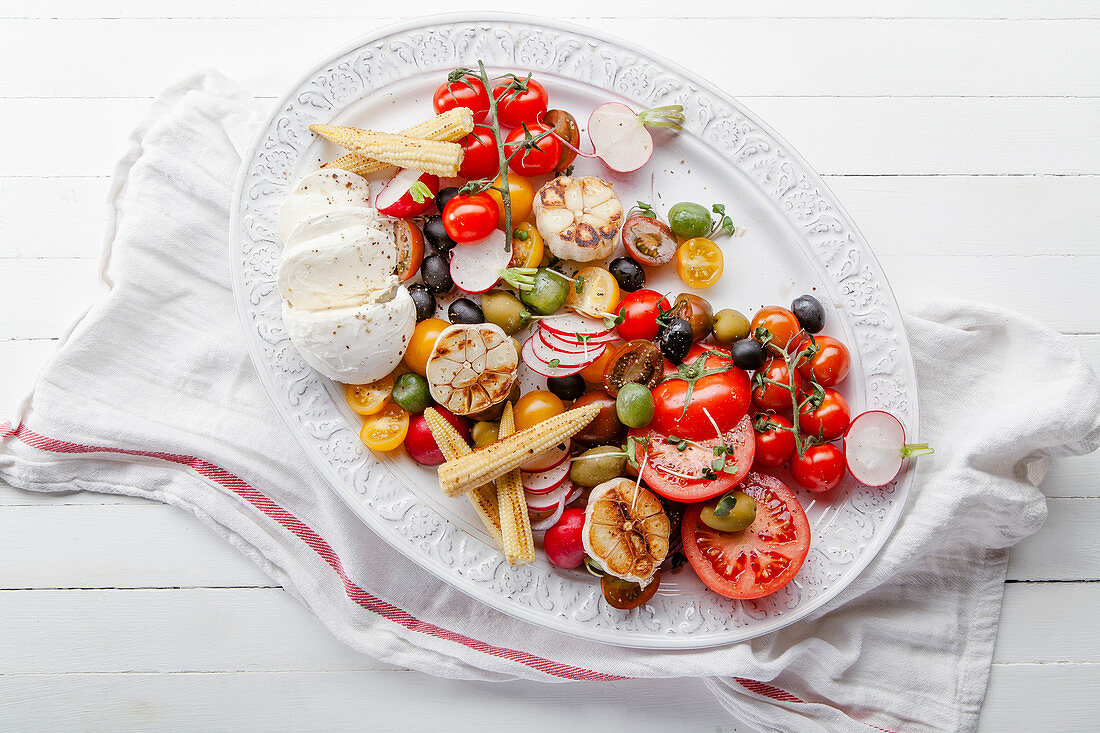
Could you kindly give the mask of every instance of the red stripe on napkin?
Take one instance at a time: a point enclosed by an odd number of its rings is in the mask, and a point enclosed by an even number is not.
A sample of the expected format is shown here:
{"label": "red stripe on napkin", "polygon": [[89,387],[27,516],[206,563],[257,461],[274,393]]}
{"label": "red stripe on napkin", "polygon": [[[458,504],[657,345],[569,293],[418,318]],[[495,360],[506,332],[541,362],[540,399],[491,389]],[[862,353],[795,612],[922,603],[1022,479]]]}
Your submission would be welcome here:
{"label": "red stripe on napkin", "polygon": [[[796,703],[804,704],[807,702],[786,691],[772,685],[763,682],[742,678],[735,677],[734,680],[743,687],[753,693],[781,702]],[[885,733],[893,733],[893,732],[866,722],[858,721],[869,727]]]}
{"label": "red stripe on napkin", "polygon": [[195,457],[176,454],[83,445],[42,436],[21,424],[15,427],[5,421],[0,427],[0,438],[13,437],[36,449],[65,454],[108,453],[155,458],[187,467],[238,495],[292,533],[322,557],[340,578],[349,598],[365,609],[412,631],[460,644],[474,650],[499,658],[510,660],[562,679],[585,681],[616,681],[630,678],[593,671],[555,662],[522,651],[495,646],[416,618],[402,609],[376,597],[356,585],[345,573],[341,560],[329,544],[312,529],[237,476],[215,465]]}

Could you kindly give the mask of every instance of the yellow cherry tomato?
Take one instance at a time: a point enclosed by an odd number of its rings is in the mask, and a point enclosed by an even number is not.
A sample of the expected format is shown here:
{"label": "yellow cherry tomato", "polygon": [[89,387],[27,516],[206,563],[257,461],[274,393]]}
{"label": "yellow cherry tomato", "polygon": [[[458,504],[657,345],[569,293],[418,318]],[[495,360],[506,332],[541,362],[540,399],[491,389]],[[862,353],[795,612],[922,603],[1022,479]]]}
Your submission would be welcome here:
{"label": "yellow cherry tomato", "polygon": [[369,415],[379,412],[390,397],[394,383],[395,377],[392,373],[379,380],[365,385],[346,385],[346,401],[350,408],[360,415]]}
{"label": "yellow cherry tomato", "polygon": [[439,334],[451,324],[440,318],[430,318],[416,324],[404,357],[404,362],[409,369],[418,374],[425,376],[427,363]]}
{"label": "yellow cherry tomato", "polygon": [[696,288],[703,288],[711,286],[719,280],[723,271],[724,261],[721,249],[712,240],[701,237],[697,237],[685,241],[677,250],[674,257],[676,268],[679,275],[688,286]]}
{"label": "yellow cherry tomato", "polygon": [[[534,187],[529,180],[509,170],[508,178],[511,203],[511,220],[515,229],[518,222],[524,222],[530,215],[532,210],[534,194]],[[485,192],[493,198],[497,205],[499,214],[498,227],[503,229],[505,225],[505,215],[501,193],[494,189],[490,189]],[[498,188],[502,186],[501,179],[498,175],[493,184]]]}
{"label": "yellow cherry tomato", "polygon": [[580,270],[575,277],[567,296],[566,303],[591,313],[611,313],[618,304],[620,299],[620,289],[616,280],[607,269],[597,266],[589,266]]}
{"label": "yellow cherry tomato", "polygon": [[596,345],[594,348],[603,348],[603,353],[590,365],[582,369],[579,373],[583,380],[589,384],[602,385],[604,373],[607,365],[611,360],[617,349],[610,344]]}
{"label": "yellow cherry tomato", "polygon": [[370,448],[377,451],[391,451],[402,444],[408,431],[409,423],[409,414],[394,403],[390,402],[380,412],[365,416],[360,435],[363,442]]}
{"label": "yellow cherry tomato", "polygon": [[544,242],[542,236],[531,222],[523,222],[514,227],[516,235],[512,240],[512,258],[510,263],[512,267],[538,267],[543,259],[544,249]]}
{"label": "yellow cherry tomato", "polygon": [[549,391],[541,390],[535,390],[522,395],[514,406],[514,412],[515,426],[517,431],[528,428],[565,411],[564,404],[561,399]]}

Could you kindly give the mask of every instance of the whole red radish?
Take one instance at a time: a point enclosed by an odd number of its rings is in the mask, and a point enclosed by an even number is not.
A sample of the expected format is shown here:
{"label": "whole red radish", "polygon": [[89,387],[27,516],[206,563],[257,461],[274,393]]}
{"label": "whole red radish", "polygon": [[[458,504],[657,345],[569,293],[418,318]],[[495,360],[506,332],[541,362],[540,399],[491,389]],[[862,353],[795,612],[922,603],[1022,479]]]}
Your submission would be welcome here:
{"label": "whole red radish", "polygon": [[[422,466],[434,466],[442,464],[445,458],[431,433],[423,413],[410,416],[409,428],[404,443],[405,448],[412,459]],[[464,439],[468,440],[470,428],[469,421],[440,406],[432,408],[437,411],[458,430]]]}
{"label": "whole red radish", "polygon": [[578,508],[570,508],[565,510],[557,523],[547,531],[544,540],[544,547],[548,560],[554,565],[562,568],[571,569],[579,567],[584,562],[585,554],[582,538],[583,527],[585,520],[585,510]]}

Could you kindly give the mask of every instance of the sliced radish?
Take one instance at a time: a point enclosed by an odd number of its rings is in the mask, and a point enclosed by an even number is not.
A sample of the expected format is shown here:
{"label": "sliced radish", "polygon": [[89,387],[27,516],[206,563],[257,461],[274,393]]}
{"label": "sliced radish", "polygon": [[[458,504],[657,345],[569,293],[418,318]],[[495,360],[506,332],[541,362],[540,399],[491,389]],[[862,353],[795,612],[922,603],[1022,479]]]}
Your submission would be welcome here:
{"label": "sliced radish", "polygon": [[544,531],[555,525],[561,517],[564,512],[566,502],[563,499],[554,509],[552,513],[543,519],[531,522],[531,527],[533,531]]}
{"label": "sliced radish", "polygon": [[906,444],[904,428],[898,419],[890,413],[879,411],[867,411],[852,420],[845,434],[844,443],[846,459],[849,471],[855,479],[868,486],[882,486],[891,482],[898,474],[905,458],[928,454],[933,451],[925,444]]}
{"label": "sliced radish", "polygon": [[654,143],[647,126],[657,126],[679,129],[679,123],[683,121],[682,107],[678,105],[657,108],[637,113],[624,104],[613,101],[597,107],[589,117],[588,130],[594,152],[612,170],[624,173],[635,171],[647,163],[652,155]]}
{"label": "sliced radish", "polygon": [[540,320],[540,326],[564,337],[576,338],[578,334],[585,334],[592,337],[603,336],[612,332],[601,321],[575,314],[557,314]]}
{"label": "sliced radish", "polygon": [[557,503],[567,498],[574,487],[572,483],[563,480],[558,485],[548,492],[537,493],[525,491],[525,499],[529,509],[537,511],[547,511],[554,507]]}
{"label": "sliced radish", "polygon": [[521,473],[523,487],[526,493],[530,495],[547,494],[559,488],[566,479],[569,473],[570,467],[568,463],[564,462],[555,467],[538,473]]}
{"label": "sliced radish", "polygon": [[569,352],[551,347],[536,333],[528,340],[533,341],[532,352],[538,360],[545,364],[564,367],[584,366],[592,362],[599,356],[595,349],[591,349],[589,353],[581,352]]}
{"label": "sliced radish", "polygon": [[535,343],[541,343],[536,336],[531,336],[523,345],[521,352],[524,363],[534,372],[544,377],[553,378],[568,376],[579,373],[587,364],[565,367],[560,365],[553,367],[535,355],[534,350]]}
{"label": "sliced radish", "polygon": [[521,467],[522,472],[536,473],[554,468],[561,464],[568,458],[570,451],[571,440],[566,438],[565,442],[559,444],[542,453],[536,455]]}
{"label": "sliced radish", "polygon": [[599,352],[605,344],[613,343],[614,338],[602,338],[598,340],[588,340],[584,342],[576,341],[561,336],[553,332],[546,329],[539,329],[539,335],[547,345],[560,350],[574,352],[574,353],[592,350]]}
{"label": "sliced radish", "polygon": [[[434,196],[439,192],[439,177],[411,168],[400,169],[375,198],[375,206],[380,213],[397,218],[407,218],[421,215],[434,205]],[[418,191],[415,195],[411,189],[419,182]],[[415,199],[420,198],[420,203]]]}
{"label": "sliced radish", "polygon": [[565,501],[565,504],[568,505],[575,501],[582,493],[583,489],[575,484],[571,484],[573,488],[571,492],[568,495]]}
{"label": "sliced radish", "polygon": [[479,293],[488,291],[499,281],[500,271],[509,266],[512,254],[506,250],[507,241],[504,232],[495,228],[492,233],[483,239],[461,247],[456,247],[451,251],[450,272],[454,284],[467,293]]}

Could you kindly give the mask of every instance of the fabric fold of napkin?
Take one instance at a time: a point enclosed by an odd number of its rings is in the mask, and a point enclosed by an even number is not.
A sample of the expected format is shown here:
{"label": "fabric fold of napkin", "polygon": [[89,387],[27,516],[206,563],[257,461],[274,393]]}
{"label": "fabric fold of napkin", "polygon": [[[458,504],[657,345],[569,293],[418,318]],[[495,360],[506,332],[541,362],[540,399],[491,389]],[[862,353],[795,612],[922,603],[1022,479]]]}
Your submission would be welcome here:
{"label": "fabric fold of napkin", "polygon": [[415,566],[368,530],[314,471],[260,387],[242,340],[230,286],[228,251],[229,204],[240,159],[260,122],[262,107],[227,79],[208,71],[167,90],[132,136],[129,151],[115,172],[103,273],[111,292],[78,323],[48,364],[18,415],[0,431],[0,479],[36,492],[84,490],[141,496],[183,507],[218,532],[309,608],[345,643],[378,659],[437,675],[466,679],[611,680],[627,677],[702,677],[735,719],[769,731],[964,730],[974,728],[988,678],[1007,563],[1007,548],[1038,528],[1045,517],[1045,501],[1036,486],[1052,457],[1089,452],[1100,444],[1100,384],[1071,341],[1028,319],[996,308],[955,301],[912,306],[906,319],[920,381],[921,439],[937,449],[921,462],[906,514],[881,554],[839,597],[809,619],[751,642],[714,649],[676,652],[625,649],[584,641],[526,624],[482,605]]}

